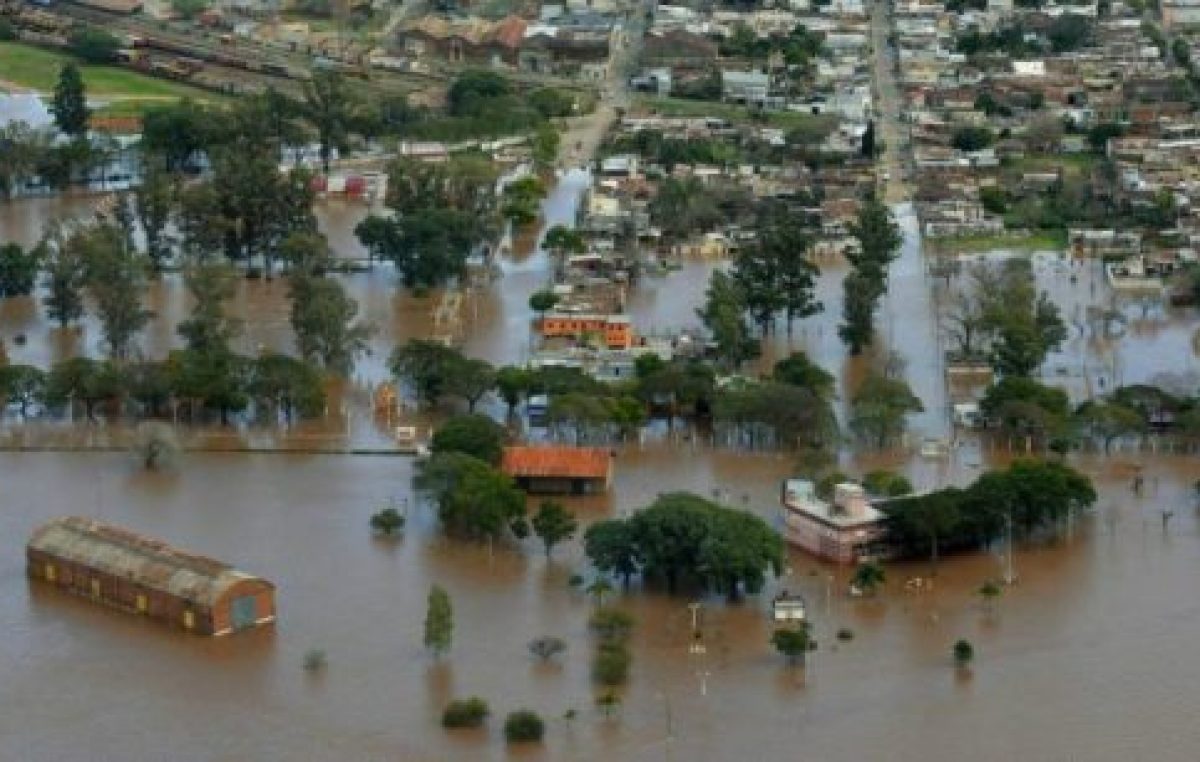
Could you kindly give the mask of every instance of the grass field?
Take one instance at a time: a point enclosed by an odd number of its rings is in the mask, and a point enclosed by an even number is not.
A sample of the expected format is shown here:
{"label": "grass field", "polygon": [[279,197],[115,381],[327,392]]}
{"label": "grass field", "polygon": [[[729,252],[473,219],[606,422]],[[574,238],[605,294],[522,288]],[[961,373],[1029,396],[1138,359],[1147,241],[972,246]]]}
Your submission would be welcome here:
{"label": "grass field", "polygon": [[[146,76],[132,71],[110,66],[80,65],[89,98],[119,98],[125,114],[136,103],[138,109],[156,101],[176,99],[189,96],[199,100],[220,101],[221,97],[200,89]],[[61,66],[74,59],[69,55],[18,43],[5,42],[0,44],[0,87],[4,82],[45,93],[53,92]]]}
{"label": "grass field", "polygon": [[1012,235],[985,235],[948,238],[926,239],[926,245],[938,253],[949,254],[975,253],[1002,250],[1022,252],[1045,251],[1059,251],[1067,248],[1066,231],[1039,231]]}
{"label": "grass field", "polygon": [[822,127],[830,131],[837,125],[837,117],[814,115],[799,112],[781,111],[757,112],[736,104],[711,101],[704,101],[665,97],[638,96],[633,99],[634,106],[641,110],[653,110],[665,116],[692,117],[712,116],[726,119],[733,122],[748,122],[760,120],[765,116],[765,123],[771,126],[786,129],[809,125]]}

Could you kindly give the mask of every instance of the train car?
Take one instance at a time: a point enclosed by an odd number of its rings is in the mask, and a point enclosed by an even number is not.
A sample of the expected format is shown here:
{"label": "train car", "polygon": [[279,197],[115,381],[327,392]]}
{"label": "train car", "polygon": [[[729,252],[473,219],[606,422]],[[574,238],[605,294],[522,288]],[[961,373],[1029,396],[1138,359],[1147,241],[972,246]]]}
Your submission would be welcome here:
{"label": "train car", "polygon": [[143,9],[143,4],[142,0],[74,0],[75,3],[85,7],[120,15],[131,15],[139,12]]}

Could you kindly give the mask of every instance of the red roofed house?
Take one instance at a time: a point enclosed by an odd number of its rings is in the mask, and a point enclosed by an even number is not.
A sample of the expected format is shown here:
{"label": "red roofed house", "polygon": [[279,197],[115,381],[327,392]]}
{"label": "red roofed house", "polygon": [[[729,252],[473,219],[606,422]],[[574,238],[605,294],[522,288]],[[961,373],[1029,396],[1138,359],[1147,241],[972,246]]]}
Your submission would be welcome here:
{"label": "red roofed house", "polygon": [[522,489],[535,493],[561,493],[580,494],[602,492],[608,489],[612,471],[612,463],[609,451],[603,448],[592,448],[552,445],[511,446],[504,449],[500,467],[503,472],[513,478]]}

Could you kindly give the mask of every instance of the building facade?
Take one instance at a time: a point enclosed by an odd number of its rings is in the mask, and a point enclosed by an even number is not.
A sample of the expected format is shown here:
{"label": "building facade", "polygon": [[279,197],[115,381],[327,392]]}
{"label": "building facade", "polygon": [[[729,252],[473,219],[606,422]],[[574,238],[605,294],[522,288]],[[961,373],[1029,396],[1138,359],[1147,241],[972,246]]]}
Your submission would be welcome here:
{"label": "building facade", "polygon": [[817,557],[838,563],[853,564],[872,554],[884,537],[884,515],[871,506],[861,486],[849,483],[835,485],[835,494],[832,503],[816,497],[814,483],[801,479],[789,479],[784,484],[782,499],[783,534],[786,541]]}
{"label": "building facade", "polygon": [[274,623],[276,615],[273,583],[237,570],[217,560],[185,552],[162,542],[91,518],[65,517],[49,522],[35,531],[27,546],[27,574],[32,579],[102,604],[202,635],[217,636]]}

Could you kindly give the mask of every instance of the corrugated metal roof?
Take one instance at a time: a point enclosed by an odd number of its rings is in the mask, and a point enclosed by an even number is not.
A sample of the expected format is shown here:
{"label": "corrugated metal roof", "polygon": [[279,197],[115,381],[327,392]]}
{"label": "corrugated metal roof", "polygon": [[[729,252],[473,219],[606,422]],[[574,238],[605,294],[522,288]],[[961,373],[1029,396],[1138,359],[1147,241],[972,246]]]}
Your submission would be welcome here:
{"label": "corrugated metal roof", "polygon": [[504,449],[500,470],[509,475],[516,477],[567,478],[607,478],[610,468],[610,455],[606,449],[560,446],[511,446]]}
{"label": "corrugated metal roof", "polygon": [[37,529],[27,545],[31,549],[86,566],[116,577],[125,578],[154,590],[162,591],[208,608],[227,590],[237,582],[259,579],[214,559],[186,552],[161,541],[91,518],[72,516],[54,520]]}

